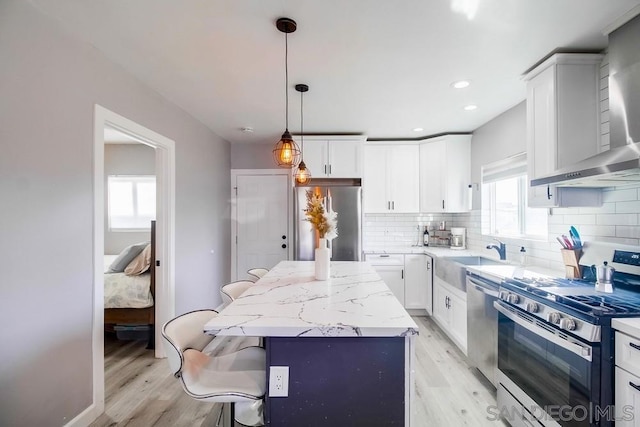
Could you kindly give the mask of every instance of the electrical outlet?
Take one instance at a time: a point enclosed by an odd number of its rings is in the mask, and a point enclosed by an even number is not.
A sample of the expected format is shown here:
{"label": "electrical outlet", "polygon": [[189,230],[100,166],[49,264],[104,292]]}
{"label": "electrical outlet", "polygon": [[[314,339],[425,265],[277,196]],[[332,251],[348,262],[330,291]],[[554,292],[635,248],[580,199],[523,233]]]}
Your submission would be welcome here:
{"label": "electrical outlet", "polygon": [[269,381],[269,397],[288,397],[289,375],[289,366],[270,366]]}

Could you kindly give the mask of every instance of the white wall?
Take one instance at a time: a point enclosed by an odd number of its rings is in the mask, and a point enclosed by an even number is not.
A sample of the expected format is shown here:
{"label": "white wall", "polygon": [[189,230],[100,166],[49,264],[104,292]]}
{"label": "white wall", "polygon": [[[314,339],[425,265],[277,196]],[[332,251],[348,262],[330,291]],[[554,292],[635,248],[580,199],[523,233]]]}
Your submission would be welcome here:
{"label": "white wall", "polygon": [[251,143],[239,143],[231,144],[231,169],[270,169],[277,167],[273,158],[272,151],[277,141],[274,141],[273,144],[263,143],[249,144]]}
{"label": "white wall", "polygon": [[116,231],[110,231],[108,223],[107,202],[108,198],[107,185],[107,179],[109,175],[147,175],[151,176],[155,175],[155,149],[144,144],[105,144],[104,163],[105,181],[105,197],[104,254],[118,254],[127,246],[135,243],[150,240],[150,232]]}
{"label": "white wall", "polygon": [[72,419],[90,405],[92,398],[92,359],[91,355],[93,252],[93,111],[96,103],[176,141],[176,313],[202,307],[214,307],[219,303],[218,286],[229,279],[229,226],[230,146],[196,120],[125,72],[90,45],[79,41],[28,2],[13,0],[3,0],[0,4],[0,157],[0,271],[0,343],[0,426],[60,426]]}

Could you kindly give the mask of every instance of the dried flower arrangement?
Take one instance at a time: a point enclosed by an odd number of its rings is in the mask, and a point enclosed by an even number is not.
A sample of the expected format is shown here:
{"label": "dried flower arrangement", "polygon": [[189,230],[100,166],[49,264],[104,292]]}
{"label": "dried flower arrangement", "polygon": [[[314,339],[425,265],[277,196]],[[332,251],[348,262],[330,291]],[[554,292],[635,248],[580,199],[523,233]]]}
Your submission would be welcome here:
{"label": "dried flower arrangement", "polygon": [[307,204],[307,208],[305,211],[307,218],[311,223],[314,229],[317,230],[320,238],[325,238],[332,241],[338,235],[337,226],[337,213],[331,210],[327,211],[324,206],[323,199],[320,194],[318,194],[311,190],[306,191]]}

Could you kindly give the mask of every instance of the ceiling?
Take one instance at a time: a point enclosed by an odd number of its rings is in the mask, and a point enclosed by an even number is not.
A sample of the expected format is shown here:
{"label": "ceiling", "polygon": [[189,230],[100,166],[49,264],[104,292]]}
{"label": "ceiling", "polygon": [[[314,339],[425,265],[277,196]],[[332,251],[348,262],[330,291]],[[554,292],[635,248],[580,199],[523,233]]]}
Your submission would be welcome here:
{"label": "ceiling", "polygon": [[[285,36],[275,28],[275,20],[283,15],[297,21],[298,30],[289,36],[289,130],[293,133],[300,131],[300,94],[292,88],[297,83],[307,83],[311,89],[304,96],[304,133],[362,133],[374,139],[418,138],[448,132],[470,132],[525,99],[525,85],[520,75],[555,49],[602,49],[608,44],[603,30],[631,9],[640,5],[640,0],[310,0],[30,0],[43,11],[61,22],[68,30],[101,50],[105,55],[196,118],[226,140],[235,143],[277,142],[285,127]],[[450,83],[464,78],[472,82],[467,89],[453,89]],[[475,111],[462,110],[468,103],[479,106]],[[242,132],[245,127],[253,128],[253,132]]]}

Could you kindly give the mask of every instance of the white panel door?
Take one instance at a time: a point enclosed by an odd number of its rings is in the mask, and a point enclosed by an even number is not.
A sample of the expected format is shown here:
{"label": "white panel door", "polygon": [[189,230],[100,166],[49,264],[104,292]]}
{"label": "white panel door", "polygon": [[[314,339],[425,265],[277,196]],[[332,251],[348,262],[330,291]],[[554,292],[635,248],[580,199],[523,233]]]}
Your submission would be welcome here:
{"label": "white panel door", "polygon": [[442,212],[444,209],[444,172],[446,168],[452,166],[444,164],[446,147],[444,141],[440,141],[420,145],[420,211],[429,213]]}
{"label": "white panel door", "polygon": [[364,213],[388,213],[390,210],[390,198],[388,197],[387,178],[387,147],[380,145],[370,145],[364,147],[364,167],[363,190]]}
{"label": "white panel door", "polygon": [[[313,178],[319,178],[328,177],[329,167],[327,140],[304,140],[304,146],[303,159]],[[300,142],[299,137],[297,142]]]}
{"label": "white panel door", "polygon": [[362,141],[330,141],[328,145],[329,153],[330,176],[333,178],[362,178],[361,156]]}
{"label": "white panel door", "polygon": [[288,235],[289,197],[288,179],[286,175],[238,175],[236,182],[237,189],[236,208],[236,231],[237,235],[236,254],[236,268],[234,280],[241,280],[247,277],[246,270],[260,267],[269,269],[275,266],[278,262],[288,259],[288,248],[290,240]]}
{"label": "white panel door", "polygon": [[388,179],[391,197],[391,211],[397,213],[415,213],[419,212],[419,146],[417,145],[399,145],[388,148],[387,154],[389,158],[388,167]]}

